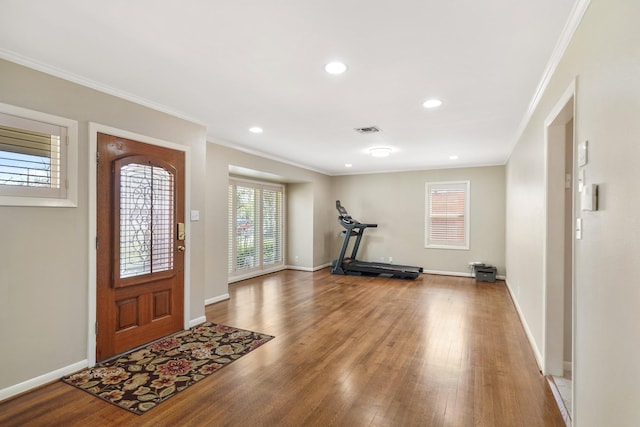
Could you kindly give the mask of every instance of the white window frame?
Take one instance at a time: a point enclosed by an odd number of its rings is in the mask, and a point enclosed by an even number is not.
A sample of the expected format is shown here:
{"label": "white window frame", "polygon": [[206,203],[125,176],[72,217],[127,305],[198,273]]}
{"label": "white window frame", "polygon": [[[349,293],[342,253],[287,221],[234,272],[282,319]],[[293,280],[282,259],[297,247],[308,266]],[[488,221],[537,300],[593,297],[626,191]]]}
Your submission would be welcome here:
{"label": "white window frame", "polygon": [[60,179],[62,191],[52,194],[41,189],[30,187],[20,187],[0,186],[0,206],[64,207],[77,207],[78,187],[78,121],[6,104],[0,102],[0,113],[14,116],[19,119],[45,123],[66,128],[67,137],[65,141],[61,141],[61,164]]}
{"label": "white window frame", "polygon": [[[470,244],[470,181],[464,181],[425,182],[425,229],[424,242],[425,248],[442,249],[469,250]],[[445,243],[440,242],[434,243],[429,239],[431,227],[431,195],[434,190],[451,190],[449,189],[463,190],[465,199],[464,204],[464,242],[460,243],[451,242]]]}

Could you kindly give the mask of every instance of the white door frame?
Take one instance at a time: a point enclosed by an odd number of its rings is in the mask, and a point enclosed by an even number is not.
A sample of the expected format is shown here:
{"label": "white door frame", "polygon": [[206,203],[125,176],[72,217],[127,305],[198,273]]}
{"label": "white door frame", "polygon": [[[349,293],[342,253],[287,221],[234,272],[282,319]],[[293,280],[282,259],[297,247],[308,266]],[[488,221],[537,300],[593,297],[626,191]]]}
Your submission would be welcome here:
{"label": "white door frame", "polygon": [[[575,144],[575,131],[573,141],[566,141],[565,126],[573,117],[575,130],[575,103],[576,81],[574,80],[558,101],[545,121],[545,175],[545,232],[543,238],[543,339],[542,371],[544,375],[563,375],[564,365],[564,268],[570,268],[574,271],[575,258],[572,254],[571,265],[565,265],[564,258],[565,237],[564,239],[565,188],[562,184],[565,180],[565,143]],[[572,181],[572,200],[575,200],[575,185],[577,173],[574,166]],[[575,347],[574,341],[575,321],[572,321],[572,346]],[[575,319],[575,296],[572,302],[573,319]],[[572,207],[572,224],[575,224],[575,207]],[[575,165],[575,147],[572,147],[573,163]],[[571,243],[573,252],[575,242],[573,238]],[[573,278],[571,287],[575,286]]]}
{"label": "white door frame", "polygon": [[[96,123],[89,122],[89,180],[88,184],[89,238],[88,247],[89,261],[88,284],[88,321],[87,354],[88,366],[94,366],[96,362],[96,311],[97,307],[96,300],[97,288],[96,265],[97,204],[96,186],[97,182],[97,166],[96,162],[97,150],[97,134],[102,133],[181,151],[185,153],[185,216],[190,210],[190,196],[191,192],[190,173],[191,168],[190,147],[119,129]],[[184,272],[184,315],[183,326],[187,330],[190,326],[190,245],[186,245]],[[188,243],[191,239],[190,222],[185,220],[186,238]]]}

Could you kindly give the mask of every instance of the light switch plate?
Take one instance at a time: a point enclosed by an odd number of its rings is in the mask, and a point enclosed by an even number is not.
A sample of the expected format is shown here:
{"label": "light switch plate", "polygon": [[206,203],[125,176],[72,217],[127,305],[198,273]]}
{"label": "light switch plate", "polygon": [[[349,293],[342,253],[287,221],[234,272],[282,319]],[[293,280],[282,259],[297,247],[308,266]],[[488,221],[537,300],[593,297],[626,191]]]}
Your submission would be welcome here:
{"label": "light switch plate", "polygon": [[199,221],[199,211],[197,210],[192,210],[190,215],[191,219],[191,221]]}
{"label": "light switch plate", "polygon": [[578,147],[578,164],[579,166],[583,166],[587,164],[588,160],[588,141],[585,140],[585,141],[579,144]]}
{"label": "light switch plate", "polygon": [[582,192],[584,187],[585,181],[585,173],[584,169],[581,169],[578,174],[578,192]]}
{"label": "light switch plate", "polygon": [[577,240],[581,240],[582,238],[582,218],[576,218],[575,237]]}
{"label": "light switch plate", "polygon": [[582,211],[596,211],[598,208],[598,186],[595,184],[584,185],[581,195],[581,207]]}

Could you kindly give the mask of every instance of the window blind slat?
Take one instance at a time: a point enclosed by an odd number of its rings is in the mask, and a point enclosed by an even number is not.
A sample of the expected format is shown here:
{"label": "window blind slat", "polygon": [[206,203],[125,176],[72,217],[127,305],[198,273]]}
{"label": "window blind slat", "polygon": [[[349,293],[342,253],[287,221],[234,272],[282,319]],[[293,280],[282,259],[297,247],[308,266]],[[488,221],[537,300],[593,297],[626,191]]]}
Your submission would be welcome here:
{"label": "window blind slat", "polygon": [[25,129],[20,129],[0,124],[0,185],[53,188],[59,188],[60,174],[60,135],[49,134]]}
{"label": "window blind slat", "polygon": [[231,275],[237,275],[250,270],[259,270],[284,263],[283,225],[284,198],[283,188],[257,183],[248,183],[232,180],[229,189],[229,222],[230,226],[228,251],[229,255],[228,269]]}
{"label": "window blind slat", "polygon": [[427,183],[425,195],[426,212],[425,221],[425,246],[454,247],[468,247],[468,220],[467,216],[468,206],[468,182],[450,182],[446,183]]}
{"label": "window blind slat", "polygon": [[[68,161],[70,155],[77,156],[77,122],[53,116],[0,103],[0,202],[22,206],[60,206],[72,202],[70,205],[75,205],[75,196],[77,192],[77,165]],[[74,202],[69,198],[73,196]]]}
{"label": "window blind slat", "polygon": [[40,156],[46,156],[50,158],[52,149],[52,138],[59,140],[59,136],[24,129],[20,129],[2,125],[0,125],[0,151],[4,151],[31,155]]}
{"label": "window blind slat", "polygon": [[235,221],[234,208],[234,186],[229,184],[228,189],[228,273],[232,273],[234,269],[234,254],[235,252],[234,247],[235,247],[233,234],[234,227],[233,225]]}

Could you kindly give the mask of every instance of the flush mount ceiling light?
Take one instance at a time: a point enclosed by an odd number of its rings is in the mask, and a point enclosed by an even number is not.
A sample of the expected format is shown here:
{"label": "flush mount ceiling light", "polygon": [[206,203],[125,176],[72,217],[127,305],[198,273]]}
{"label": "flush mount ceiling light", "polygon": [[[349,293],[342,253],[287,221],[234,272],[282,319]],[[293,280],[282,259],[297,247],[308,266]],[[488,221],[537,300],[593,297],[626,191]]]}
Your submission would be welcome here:
{"label": "flush mount ceiling light", "polygon": [[448,157],[450,158],[448,159],[452,160],[456,160],[460,157],[457,155],[452,155]]}
{"label": "flush mount ceiling light", "polygon": [[426,100],[423,104],[423,107],[426,108],[430,109],[432,108],[436,108],[442,105],[442,101],[438,99],[428,99],[430,100]]}
{"label": "flush mount ceiling light", "polygon": [[250,128],[249,127],[249,131],[253,133],[258,134],[263,133],[263,129],[259,127],[255,126]]}
{"label": "flush mount ceiling light", "polygon": [[345,72],[347,67],[344,63],[335,61],[336,62],[331,62],[325,65],[325,71],[330,74],[336,75],[341,74]]}
{"label": "flush mount ceiling light", "polygon": [[353,165],[349,163],[346,163],[345,166],[347,168],[351,168]]}
{"label": "flush mount ceiling light", "polygon": [[372,157],[381,158],[387,157],[391,154],[392,150],[391,148],[387,147],[376,147],[369,149],[369,152]]}

